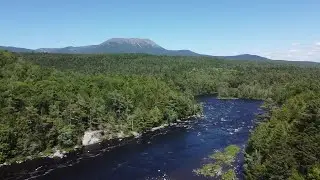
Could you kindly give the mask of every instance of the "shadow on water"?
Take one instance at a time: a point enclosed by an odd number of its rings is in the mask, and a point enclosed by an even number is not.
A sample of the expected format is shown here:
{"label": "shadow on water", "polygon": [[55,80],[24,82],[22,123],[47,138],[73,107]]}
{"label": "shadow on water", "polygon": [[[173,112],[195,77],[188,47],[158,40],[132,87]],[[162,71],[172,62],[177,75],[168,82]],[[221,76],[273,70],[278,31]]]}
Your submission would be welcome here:
{"label": "shadow on water", "polygon": [[[212,97],[202,96],[197,99],[203,104],[204,110],[204,118],[192,118],[190,122],[185,122],[177,126],[161,130],[156,133],[152,133],[138,139],[128,139],[121,142],[123,145],[112,149],[107,148],[109,145],[104,144],[95,146],[80,152],[75,153],[62,160],[42,160],[42,168],[40,167],[33,175],[24,163],[13,168],[9,166],[2,170],[9,171],[14,168],[15,180],[19,177],[17,171],[21,172],[25,171],[27,175],[19,176],[24,179],[27,178],[61,180],[74,179],[78,180],[85,179],[113,179],[117,180],[136,179],[196,179],[204,179],[206,178],[196,176],[191,170],[198,168],[207,161],[206,157],[214,152],[214,150],[220,150],[231,144],[236,144],[243,148],[249,136],[250,132],[254,127],[255,114],[263,112],[259,108],[261,101],[247,100],[220,100]],[[236,161],[238,178],[242,179],[243,154],[242,153]],[[118,144],[116,141],[110,144]]]}

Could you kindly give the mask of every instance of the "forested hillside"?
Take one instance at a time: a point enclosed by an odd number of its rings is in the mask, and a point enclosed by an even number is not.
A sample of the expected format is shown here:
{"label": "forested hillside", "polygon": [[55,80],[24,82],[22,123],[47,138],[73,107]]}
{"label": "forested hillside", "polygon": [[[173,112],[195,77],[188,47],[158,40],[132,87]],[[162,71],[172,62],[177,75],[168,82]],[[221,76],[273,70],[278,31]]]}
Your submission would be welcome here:
{"label": "forested hillside", "polygon": [[104,130],[106,138],[116,137],[116,133],[123,132],[126,136],[132,132],[140,132],[165,123],[172,122],[178,119],[192,115],[200,111],[199,106],[194,103],[192,95],[181,92],[171,87],[165,82],[156,77],[135,75],[92,75],[73,72],[62,72],[54,69],[44,68],[26,62],[7,52],[1,52],[0,57],[1,62],[0,81],[0,94],[1,98],[0,105],[0,162],[23,159],[29,156],[37,156],[41,152],[51,153],[53,148],[64,149],[72,148],[80,143],[85,130]]}
{"label": "forested hillside", "polygon": [[246,152],[246,178],[251,179],[320,179],[320,69],[318,65],[312,64],[301,64],[267,61],[258,62],[254,61],[237,61],[223,60],[207,57],[184,57],[154,56],[141,54],[99,55],[42,54],[30,53],[13,55],[7,52],[1,52],[1,91],[0,162],[38,154],[44,151],[49,151],[53,148],[69,148],[78,144],[84,131],[88,129],[102,129],[111,136],[120,131],[130,132],[135,131],[140,132],[168,121],[172,122],[179,118],[185,117],[201,111],[194,101],[193,96],[203,94],[216,94],[221,97],[234,97],[266,100],[265,106],[270,110],[265,119],[254,132],[251,137]]}

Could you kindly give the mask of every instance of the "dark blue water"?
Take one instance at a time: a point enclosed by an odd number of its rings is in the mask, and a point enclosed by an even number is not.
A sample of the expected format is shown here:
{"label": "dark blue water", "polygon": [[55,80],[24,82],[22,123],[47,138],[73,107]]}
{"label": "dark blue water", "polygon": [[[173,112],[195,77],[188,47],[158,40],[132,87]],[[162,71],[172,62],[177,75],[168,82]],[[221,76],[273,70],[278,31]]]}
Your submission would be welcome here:
{"label": "dark blue water", "polygon": [[[261,101],[241,100],[220,100],[210,97],[200,97],[199,99],[203,104],[204,114],[204,118],[194,118],[189,122],[182,124],[178,127],[162,130],[160,134],[149,137],[136,140],[126,145],[115,148],[107,152],[102,150],[89,155],[94,157],[84,156],[76,161],[79,163],[65,164],[53,169],[43,176],[37,177],[37,179],[68,180],[72,179],[76,180],[87,179],[97,180],[104,179],[112,180],[153,179],[174,179],[178,180],[193,179],[205,179],[195,175],[192,170],[200,167],[207,161],[207,156],[211,154],[216,150],[221,150],[231,144],[236,144],[243,148],[247,141],[250,133],[254,126],[255,114],[263,112],[259,108]],[[243,160],[243,156],[240,155],[236,162],[237,172],[240,179],[241,179]]]}

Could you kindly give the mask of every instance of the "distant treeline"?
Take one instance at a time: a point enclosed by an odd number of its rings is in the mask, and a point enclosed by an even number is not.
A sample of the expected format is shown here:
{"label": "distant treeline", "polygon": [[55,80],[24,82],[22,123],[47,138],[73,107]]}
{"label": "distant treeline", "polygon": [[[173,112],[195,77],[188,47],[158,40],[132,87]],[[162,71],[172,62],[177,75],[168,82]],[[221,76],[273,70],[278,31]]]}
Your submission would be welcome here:
{"label": "distant treeline", "polygon": [[8,161],[30,156],[35,156],[42,152],[48,152],[54,148],[70,148],[80,143],[81,138],[85,130],[92,129],[99,129],[109,133],[105,135],[110,138],[116,133],[122,131],[128,134],[132,131],[140,132],[166,122],[172,122],[176,120],[199,112],[201,108],[195,102],[193,96],[203,94],[216,94],[222,97],[233,97],[265,100],[265,105],[270,111],[264,122],[259,125],[250,138],[246,152],[246,179],[316,179],[320,177],[320,67],[316,64],[267,61],[239,61],[223,60],[207,57],[182,57],[156,56],[141,54],[101,55],[39,54],[35,53],[13,55],[7,52],[2,52],[0,57],[1,67],[0,78],[1,107],[0,144],[0,162]]}

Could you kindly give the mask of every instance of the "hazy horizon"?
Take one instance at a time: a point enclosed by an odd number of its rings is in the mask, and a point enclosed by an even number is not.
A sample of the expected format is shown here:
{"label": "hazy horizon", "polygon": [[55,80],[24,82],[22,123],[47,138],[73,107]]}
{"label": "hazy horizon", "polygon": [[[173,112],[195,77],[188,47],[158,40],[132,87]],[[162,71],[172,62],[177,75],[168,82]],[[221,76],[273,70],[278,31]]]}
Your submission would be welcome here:
{"label": "hazy horizon", "polygon": [[11,46],[34,49],[41,48],[54,48],[70,46],[80,46],[98,44],[110,38],[149,38],[159,45],[169,50],[187,49],[198,53],[219,56],[246,54],[253,54],[273,59],[286,60],[313,61],[320,62],[320,26],[318,22],[320,2],[315,0],[300,1],[296,0],[284,0],[280,2],[273,0],[266,2],[258,2],[251,0],[236,2],[230,0],[222,2],[205,0],[199,1],[185,1],[177,0],[173,2],[168,0],[157,2],[152,2],[144,0],[140,0],[130,3],[123,1],[104,1],[100,0],[88,1],[78,0],[46,2],[38,0],[22,1],[14,0],[3,2],[0,8],[1,12],[11,15],[0,17],[0,23],[2,24],[0,46]]}

